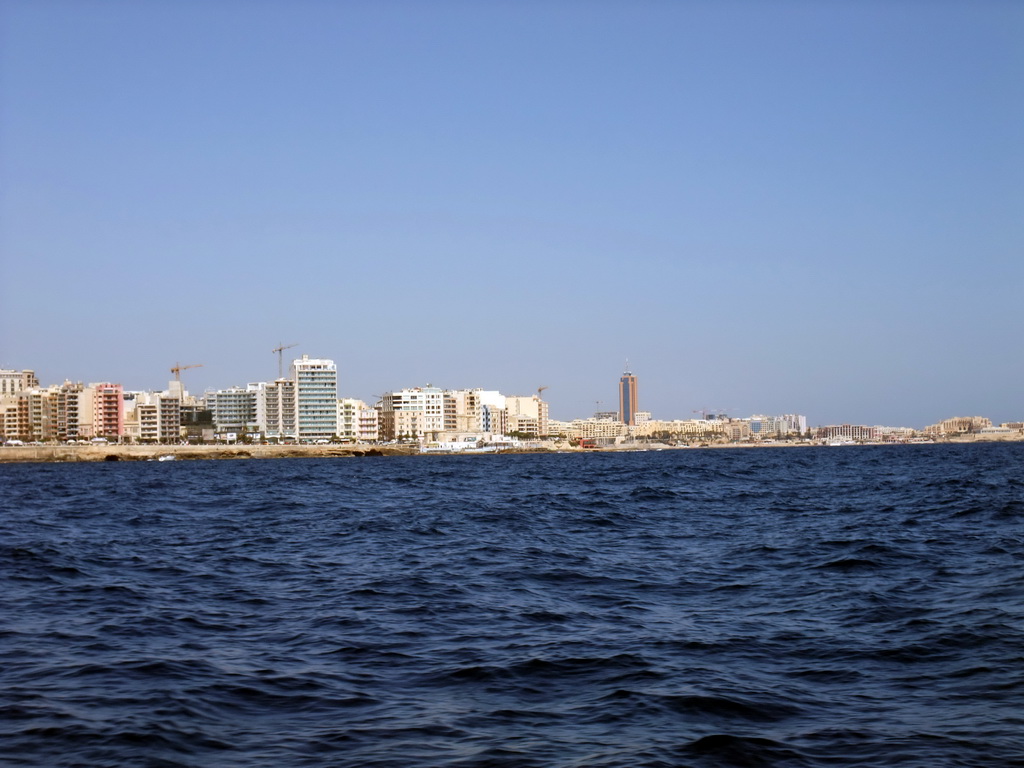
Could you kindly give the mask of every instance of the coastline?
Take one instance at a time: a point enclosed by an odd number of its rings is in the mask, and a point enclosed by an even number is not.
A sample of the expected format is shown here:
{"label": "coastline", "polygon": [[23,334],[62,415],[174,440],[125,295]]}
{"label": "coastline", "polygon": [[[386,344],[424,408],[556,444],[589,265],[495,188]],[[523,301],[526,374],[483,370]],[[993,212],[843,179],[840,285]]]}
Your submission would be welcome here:
{"label": "coastline", "polygon": [[[46,445],[0,446],[0,463],[69,463],[117,461],[198,460],[306,458],[351,458],[397,456],[449,456],[462,454],[451,452],[422,453],[418,446],[361,444],[337,445],[108,445]],[[770,448],[857,447],[881,443],[856,443],[840,446],[829,446],[819,443],[779,441],[766,443],[711,443],[704,445],[629,444],[596,448],[580,448],[561,443],[541,448],[505,449],[487,454],[473,453],[464,455],[481,455],[539,453],[596,453],[739,448],[743,449]],[[925,443],[886,443],[886,445],[924,445],[1009,442],[1024,442],[1024,434],[1007,435],[963,435]]]}

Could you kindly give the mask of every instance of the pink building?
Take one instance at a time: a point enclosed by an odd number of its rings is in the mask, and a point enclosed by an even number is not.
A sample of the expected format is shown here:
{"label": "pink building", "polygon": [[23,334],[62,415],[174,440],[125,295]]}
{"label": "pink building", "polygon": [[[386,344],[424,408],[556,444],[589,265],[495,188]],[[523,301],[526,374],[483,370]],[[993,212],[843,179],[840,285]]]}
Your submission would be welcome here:
{"label": "pink building", "polygon": [[95,391],[94,402],[94,432],[96,436],[101,437],[120,439],[124,434],[125,421],[123,391],[122,385],[118,384],[103,383],[92,385]]}

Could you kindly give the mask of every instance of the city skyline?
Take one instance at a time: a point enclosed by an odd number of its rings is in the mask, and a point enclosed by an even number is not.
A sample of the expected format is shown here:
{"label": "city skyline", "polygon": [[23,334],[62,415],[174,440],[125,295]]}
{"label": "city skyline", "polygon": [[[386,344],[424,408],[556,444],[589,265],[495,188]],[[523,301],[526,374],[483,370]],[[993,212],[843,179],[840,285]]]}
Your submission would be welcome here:
{"label": "city skyline", "polygon": [[259,3],[97,2],[0,3],[0,176],[0,365],[143,389],[162,387],[173,364],[204,364],[186,375],[192,392],[275,378],[280,343],[337,361],[340,388],[365,399],[386,390],[428,382],[529,393],[542,386],[555,414],[567,416],[614,408],[616,368],[626,356],[643,375],[643,409],[673,415],[705,409],[735,413],[807,413],[815,422],[926,425],[955,414],[985,414],[997,422],[1020,419],[1024,359],[1016,352],[1024,319],[1024,234],[1018,222],[1024,203],[1023,5],[993,0],[964,4],[549,3],[538,5]]}
{"label": "city skyline", "polygon": [[[6,395],[7,377],[22,378],[29,374],[38,382],[36,388],[40,390],[60,386],[60,382],[115,390],[126,395],[163,393],[180,400],[185,394],[197,401],[211,395],[262,388],[267,389],[268,407],[282,413],[295,409],[295,421],[291,427],[314,438],[327,438],[330,424],[338,419],[336,406],[343,401],[364,403],[368,408],[378,407],[403,392],[489,392],[502,398],[522,400],[532,397],[539,399],[548,386],[539,387],[534,395],[516,393],[502,396],[503,389],[490,386],[436,386],[432,383],[407,383],[370,397],[343,390],[339,382],[336,362],[329,358],[312,358],[306,353],[290,361],[287,372],[273,378],[209,387],[202,391],[191,390],[181,378],[182,370],[206,367],[202,364],[179,365],[167,370],[174,375],[165,388],[134,388],[108,379],[96,381],[66,376],[43,384],[36,370],[0,367],[0,382]],[[653,421],[680,421],[712,419],[747,420],[777,417],[782,412],[755,408],[742,413],[737,409],[703,408],[675,413],[659,413],[640,408],[638,401],[638,378],[628,365],[618,380],[618,410],[604,410],[605,400],[594,401],[595,410],[584,413],[551,415],[551,420],[562,422],[612,418],[630,428],[636,425],[640,414]],[[919,431],[928,426],[899,422],[858,422],[848,419],[825,422],[800,416],[806,426],[820,427],[859,424],[866,427],[891,427]],[[994,424],[1022,422],[1020,416],[1004,419],[994,419],[976,410],[969,415],[965,413],[936,417],[929,424],[960,419],[981,418]],[[551,404],[543,400],[546,415]],[[277,347],[272,351],[278,355],[284,347]],[[303,395],[297,391],[304,387]]]}

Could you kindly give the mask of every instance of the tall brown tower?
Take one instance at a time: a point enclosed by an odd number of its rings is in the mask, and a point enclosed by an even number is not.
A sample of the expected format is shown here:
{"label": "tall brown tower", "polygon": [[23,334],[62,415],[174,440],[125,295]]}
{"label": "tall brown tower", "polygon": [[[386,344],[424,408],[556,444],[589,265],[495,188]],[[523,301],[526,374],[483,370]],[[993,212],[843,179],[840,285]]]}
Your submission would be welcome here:
{"label": "tall brown tower", "polygon": [[637,377],[630,372],[627,365],[627,369],[619,380],[619,420],[628,426],[635,426],[638,407]]}

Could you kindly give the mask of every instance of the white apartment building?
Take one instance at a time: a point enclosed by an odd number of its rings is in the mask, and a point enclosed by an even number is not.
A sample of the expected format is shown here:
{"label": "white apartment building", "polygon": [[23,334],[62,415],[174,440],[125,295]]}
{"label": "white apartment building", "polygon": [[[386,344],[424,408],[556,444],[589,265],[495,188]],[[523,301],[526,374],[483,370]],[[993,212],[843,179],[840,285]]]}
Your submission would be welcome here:
{"label": "white apartment building", "polygon": [[365,407],[359,411],[358,438],[359,442],[375,442],[379,440],[379,412],[373,407]]}
{"label": "white apartment building", "polygon": [[296,427],[295,384],[294,380],[282,378],[266,385],[264,389],[263,396],[265,417],[264,430],[267,437],[278,439],[295,439],[297,435]]}
{"label": "white apartment building", "polygon": [[266,386],[250,384],[247,388],[235,387],[207,392],[203,397],[205,406],[212,414],[215,432],[244,432],[260,428],[258,414],[261,404],[265,412],[265,401],[260,403],[260,397]]}
{"label": "white apartment building", "polygon": [[335,436],[337,427],[337,371],[335,363],[328,359],[310,359],[307,354],[292,362],[292,376],[295,387],[295,419],[296,437],[301,442],[311,442],[323,439],[330,439]]}
{"label": "white apartment building", "polygon": [[378,404],[380,437],[384,440],[423,439],[430,433],[439,433],[444,431],[444,391],[439,388],[429,386],[424,388],[409,388],[384,394]]}
{"label": "white apartment building", "polygon": [[754,415],[749,418],[751,436],[762,438],[783,437],[793,433],[802,434],[806,431],[806,417],[795,414],[776,416]]}
{"label": "white apartment building", "polygon": [[130,392],[125,394],[126,409],[125,420],[125,434],[135,441],[147,443],[178,443],[181,438],[181,400],[174,394],[166,392],[159,393],[145,392]]}
{"label": "white apartment building", "polygon": [[360,436],[360,413],[367,407],[363,401],[352,398],[342,398],[337,401],[337,418],[336,435],[343,440],[358,441]]}

